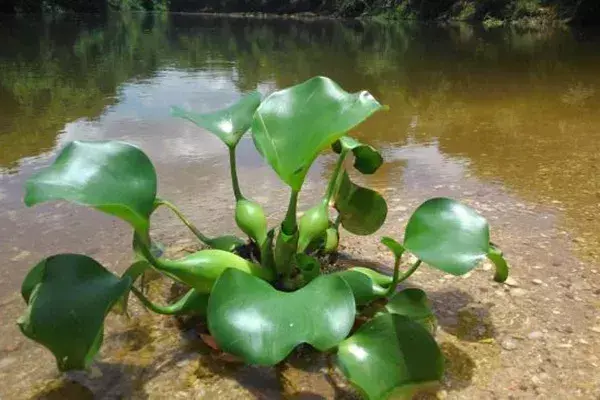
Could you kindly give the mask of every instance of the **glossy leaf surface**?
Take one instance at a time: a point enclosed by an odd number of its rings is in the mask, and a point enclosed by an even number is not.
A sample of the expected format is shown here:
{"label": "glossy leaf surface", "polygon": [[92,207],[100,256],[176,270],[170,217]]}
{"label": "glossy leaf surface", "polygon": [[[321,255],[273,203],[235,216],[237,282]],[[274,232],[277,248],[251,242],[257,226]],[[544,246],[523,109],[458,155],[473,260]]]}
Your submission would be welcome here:
{"label": "glossy leaf surface", "polygon": [[494,263],[496,270],[494,277],[494,280],[497,282],[502,283],[506,281],[509,275],[509,268],[508,264],[505,259],[501,250],[495,246],[490,244],[489,253],[488,251],[487,257]]}
{"label": "glossy leaf surface", "polygon": [[[24,335],[48,348],[55,355],[59,370],[84,369],[88,367],[99,349],[102,341],[104,318],[112,306],[129,288],[132,280],[128,277],[120,279],[108,271],[93,259],[86,256],[74,254],[61,254],[47,258],[34,267],[25,280],[22,290],[28,300],[28,307],[24,315],[19,318],[18,324]],[[33,289],[30,285],[35,282]]]}
{"label": "glossy leaf surface", "polygon": [[368,399],[385,399],[393,393],[402,393],[404,398],[410,399],[410,393],[422,386],[429,385],[441,379],[443,374],[443,357],[435,341],[428,331],[418,323],[400,315],[394,314],[380,314],[373,319],[366,323],[353,335],[340,344],[336,362],[344,374],[364,395]]}
{"label": "glossy leaf surface", "polygon": [[150,214],[153,210],[157,187],[157,179],[153,165],[146,155],[136,146],[117,141],[88,142],[84,141],[76,141],[68,144],[61,152],[53,164],[34,175],[26,183],[25,203],[29,206],[53,200],[65,200],[93,207],[99,210],[118,217],[130,223],[141,235],[148,230]]}
{"label": "glossy leaf surface", "polygon": [[243,135],[251,126],[254,113],[260,104],[261,100],[261,94],[257,92],[253,92],[243,97],[239,101],[228,108],[211,113],[203,114],[187,111],[179,107],[173,107],[171,112],[173,116],[184,118],[205,129],[217,136],[229,147],[235,147]]}
{"label": "glossy leaf surface", "polygon": [[345,91],[331,79],[324,77],[315,77],[295,86],[273,93],[264,100],[256,111],[252,127],[252,133],[256,147],[282,180],[294,190],[300,190],[307,172],[312,163],[319,153],[350,130],[382,107],[369,93],[364,91],[352,94]]}
{"label": "glossy leaf surface", "polygon": [[291,293],[277,291],[269,284],[248,274],[231,269],[223,273],[214,286],[209,300],[208,313],[209,329],[221,349],[244,359],[248,364],[273,365],[281,361],[299,344],[308,343],[319,350],[324,351],[334,347],[347,336],[354,322],[355,314],[355,303],[350,289],[342,278],[332,275],[324,275],[317,278],[301,289]]}
{"label": "glossy leaf surface", "polygon": [[362,268],[358,267],[335,273],[335,274],[343,278],[349,285],[354,295],[355,299],[357,305],[364,305],[373,301],[379,298],[385,297],[387,293],[389,284],[392,282],[392,278],[367,268]]}
{"label": "glossy leaf surface", "polygon": [[386,309],[390,312],[395,314],[402,315],[414,320],[420,320],[433,317],[433,312],[426,294],[423,290],[415,288],[408,288],[396,293],[391,297],[386,305]]}
{"label": "glossy leaf surface", "polygon": [[404,240],[404,247],[413,253],[424,262],[434,267],[454,275],[461,275],[467,273],[486,257],[489,249],[489,229],[487,221],[473,209],[451,199],[445,198],[434,198],[423,203],[412,215],[407,225]]}
{"label": "glossy leaf surface", "polygon": [[237,248],[246,244],[246,242],[242,239],[232,235],[226,235],[218,237],[208,239],[207,244],[213,249],[226,251],[228,252],[232,252],[237,249]]}
{"label": "glossy leaf surface", "polygon": [[339,188],[335,198],[335,207],[341,215],[341,223],[344,228],[350,232],[359,235],[370,235],[377,231],[384,223],[387,215],[387,205],[383,197],[378,193],[372,190],[357,185],[352,182],[346,172],[344,171]]}
{"label": "glossy leaf surface", "polygon": [[426,294],[423,290],[415,288],[408,288],[394,294],[389,300],[385,307],[388,312],[404,316],[423,325],[429,332],[434,332],[436,324],[436,319]]}
{"label": "glossy leaf surface", "polygon": [[364,174],[374,174],[383,162],[383,158],[377,150],[371,146],[364,144],[353,138],[348,136],[343,136],[333,144],[332,148],[337,154],[341,153],[343,149],[347,151],[352,151],[355,158],[354,161],[354,167],[360,172]]}

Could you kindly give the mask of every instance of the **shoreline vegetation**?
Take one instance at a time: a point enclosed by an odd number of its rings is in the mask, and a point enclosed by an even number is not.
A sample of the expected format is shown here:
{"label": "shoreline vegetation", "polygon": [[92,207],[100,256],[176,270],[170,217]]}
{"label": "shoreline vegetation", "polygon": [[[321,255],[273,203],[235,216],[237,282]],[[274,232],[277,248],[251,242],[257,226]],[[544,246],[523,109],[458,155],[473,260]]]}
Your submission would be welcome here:
{"label": "shoreline vegetation", "polygon": [[9,14],[29,14],[98,13],[115,11],[191,13],[209,15],[223,15],[232,17],[314,19],[354,19],[359,18],[389,20],[411,20],[441,22],[465,22],[482,23],[486,27],[497,27],[509,24],[533,26],[559,24],[592,25],[600,22],[600,2],[593,0],[342,0],[298,0],[294,1],[272,0],[101,0],[94,1],[81,0],[9,0],[0,5],[0,13]]}

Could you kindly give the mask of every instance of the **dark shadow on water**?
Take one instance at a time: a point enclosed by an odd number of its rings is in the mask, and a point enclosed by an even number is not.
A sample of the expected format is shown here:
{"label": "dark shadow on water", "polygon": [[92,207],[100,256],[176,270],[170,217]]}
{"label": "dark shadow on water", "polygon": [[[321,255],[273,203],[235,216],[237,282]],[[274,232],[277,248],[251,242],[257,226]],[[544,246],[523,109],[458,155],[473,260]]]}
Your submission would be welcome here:
{"label": "dark shadow on water", "polygon": [[476,365],[475,363],[466,352],[462,350],[457,346],[449,342],[445,342],[440,345],[445,361],[445,374],[443,380],[443,386],[448,390],[454,391],[464,389],[471,385]]}
{"label": "dark shadow on water", "polygon": [[450,334],[454,335],[461,340],[468,341],[477,342],[482,340],[494,338],[497,333],[495,328],[492,323],[489,309],[490,307],[483,304],[477,303],[471,295],[461,290],[447,290],[438,292],[431,292],[427,294],[431,301],[440,327]]}
{"label": "dark shadow on water", "polygon": [[57,384],[56,384],[33,397],[36,400],[93,400],[94,396],[93,392],[85,386],[77,382],[69,380],[65,380]]}

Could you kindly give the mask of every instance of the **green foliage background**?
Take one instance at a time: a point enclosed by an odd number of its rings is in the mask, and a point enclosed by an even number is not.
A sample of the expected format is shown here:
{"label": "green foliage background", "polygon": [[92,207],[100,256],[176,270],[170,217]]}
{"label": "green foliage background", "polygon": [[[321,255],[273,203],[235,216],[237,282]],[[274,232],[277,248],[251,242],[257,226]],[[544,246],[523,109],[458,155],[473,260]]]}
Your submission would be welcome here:
{"label": "green foliage background", "polygon": [[489,21],[526,20],[546,21],[559,19],[577,22],[597,22],[600,18],[600,3],[596,0],[290,0],[90,0],[5,0],[0,6],[0,13],[28,13],[45,12],[49,13],[72,12],[103,12],[107,10],[132,11],[219,12],[301,13],[312,13],[332,15],[341,17],[378,16],[395,19],[420,19],[425,20],[440,19]]}

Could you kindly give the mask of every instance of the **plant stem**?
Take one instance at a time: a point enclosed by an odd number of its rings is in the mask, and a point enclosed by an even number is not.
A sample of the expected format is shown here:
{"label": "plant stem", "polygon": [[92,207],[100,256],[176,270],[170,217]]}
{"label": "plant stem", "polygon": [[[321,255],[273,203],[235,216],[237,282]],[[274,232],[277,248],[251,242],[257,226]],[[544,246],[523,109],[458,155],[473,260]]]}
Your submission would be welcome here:
{"label": "plant stem", "polygon": [[234,194],[236,201],[238,201],[244,198],[242,194],[239,186],[239,182],[237,174],[236,157],[235,146],[231,146],[233,147],[228,147],[229,153],[229,158],[231,178]]}
{"label": "plant stem", "polygon": [[285,219],[282,223],[282,229],[285,233],[289,235],[293,235],[297,229],[297,219],[296,215],[297,211],[297,206],[299,191],[292,190],[290,195],[290,199]]}
{"label": "plant stem", "polygon": [[168,201],[161,199],[157,199],[156,203],[159,205],[164,205],[176,214],[176,215],[190,230],[199,240],[206,244],[210,244],[211,239],[200,232],[197,227],[186,218],[177,207]]}
{"label": "plant stem", "polygon": [[339,226],[341,222],[342,216],[339,212],[334,222],[333,227],[337,230],[339,230]]}
{"label": "plant stem", "polygon": [[345,158],[347,154],[347,150],[342,150],[339,156],[335,166],[334,171],[330,179],[325,196],[324,201],[328,204],[333,196],[337,185],[339,175],[342,169],[343,163]]}
{"label": "plant stem", "polygon": [[400,276],[399,273],[400,257],[397,257],[395,262],[394,269],[394,273],[392,282],[388,290],[387,296],[390,296],[394,294],[399,283],[409,278],[418,268],[422,262],[419,258],[407,271]]}

